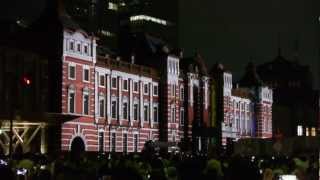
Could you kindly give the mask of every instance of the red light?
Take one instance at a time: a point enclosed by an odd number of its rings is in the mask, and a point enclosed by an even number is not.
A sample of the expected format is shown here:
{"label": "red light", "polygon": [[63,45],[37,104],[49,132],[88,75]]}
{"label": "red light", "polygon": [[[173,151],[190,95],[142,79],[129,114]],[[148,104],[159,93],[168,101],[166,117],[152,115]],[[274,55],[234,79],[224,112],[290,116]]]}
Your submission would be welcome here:
{"label": "red light", "polygon": [[31,79],[27,77],[23,77],[23,83],[26,85],[31,85]]}

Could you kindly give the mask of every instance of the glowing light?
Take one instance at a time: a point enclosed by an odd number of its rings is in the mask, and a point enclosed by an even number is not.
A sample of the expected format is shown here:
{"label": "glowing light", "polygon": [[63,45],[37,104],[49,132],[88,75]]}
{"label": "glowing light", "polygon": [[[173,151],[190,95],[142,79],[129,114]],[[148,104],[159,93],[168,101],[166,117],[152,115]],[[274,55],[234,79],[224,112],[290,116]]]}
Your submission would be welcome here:
{"label": "glowing light", "polygon": [[137,16],[132,16],[130,17],[130,21],[141,21],[146,20],[144,21],[149,21],[160,24],[165,25],[165,26],[168,25],[168,22],[165,20],[153,17],[146,15],[135,15]]}
{"label": "glowing light", "polygon": [[23,80],[23,84],[28,86],[31,85],[32,82],[30,78],[26,76],[24,76],[22,80]]}

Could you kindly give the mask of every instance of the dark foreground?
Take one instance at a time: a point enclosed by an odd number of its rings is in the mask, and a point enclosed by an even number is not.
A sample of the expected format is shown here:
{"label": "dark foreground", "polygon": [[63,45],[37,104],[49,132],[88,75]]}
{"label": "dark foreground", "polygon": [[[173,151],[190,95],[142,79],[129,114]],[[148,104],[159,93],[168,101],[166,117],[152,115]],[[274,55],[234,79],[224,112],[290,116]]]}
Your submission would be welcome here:
{"label": "dark foreground", "polygon": [[14,155],[11,162],[3,155],[0,161],[0,179],[40,179],[38,180],[51,179],[84,180],[91,179],[116,180],[120,179],[141,180],[145,180],[149,179],[156,180],[182,180],[187,179],[200,180],[205,179],[216,180],[269,180],[278,179],[283,175],[293,174],[300,180],[309,180],[318,179],[318,158],[314,156],[302,156],[288,157],[284,156],[264,157],[247,156],[235,155],[230,157],[213,155],[206,156],[201,154],[195,155],[181,153],[165,154],[161,154],[150,151],[143,151],[142,153],[125,155],[113,154],[90,155],[83,152],[72,152],[61,154],[61,156],[54,158],[46,155],[34,154]]}

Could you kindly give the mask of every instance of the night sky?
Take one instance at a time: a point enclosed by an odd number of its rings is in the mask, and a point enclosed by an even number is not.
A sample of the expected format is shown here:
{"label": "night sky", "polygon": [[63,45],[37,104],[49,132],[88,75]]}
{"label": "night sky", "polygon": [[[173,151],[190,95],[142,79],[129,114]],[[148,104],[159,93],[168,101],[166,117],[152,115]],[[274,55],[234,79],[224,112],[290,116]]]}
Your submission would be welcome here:
{"label": "night sky", "polygon": [[[291,60],[294,56],[295,42],[299,42],[299,59],[302,64],[310,65],[314,74],[315,82],[319,88],[320,74],[319,68],[320,64],[319,50],[320,26],[318,18],[320,15],[320,0],[243,0],[239,1],[223,0],[192,0],[184,1],[180,0],[179,15],[179,39],[180,45],[185,51],[185,55],[191,55],[196,51],[200,52],[206,60],[209,66],[218,61],[222,62],[233,72],[235,81],[243,72],[245,65],[250,61],[260,63],[272,60],[277,56],[280,43],[283,56]],[[39,16],[45,5],[43,0],[30,0],[26,1],[18,0],[12,0],[0,7],[0,18],[13,17],[27,17],[31,18]]]}
{"label": "night sky", "polygon": [[283,56],[288,59],[292,59],[295,51],[295,44],[298,44],[300,64],[310,65],[314,74],[316,85],[320,85],[319,70],[320,65],[319,48],[320,24],[318,18],[320,15],[320,0],[309,0],[305,1],[301,0],[246,0],[237,1],[225,0],[190,0],[180,4],[180,27],[179,34],[180,44],[184,47],[186,55],[191,55],[197,50],[203,55],[209,66],[218,61],[223,63],[233,72],[235,80],[241,76],[248,61],[252,61],[257,64],[272,60],[277,56],[279,44],[280,44]]}

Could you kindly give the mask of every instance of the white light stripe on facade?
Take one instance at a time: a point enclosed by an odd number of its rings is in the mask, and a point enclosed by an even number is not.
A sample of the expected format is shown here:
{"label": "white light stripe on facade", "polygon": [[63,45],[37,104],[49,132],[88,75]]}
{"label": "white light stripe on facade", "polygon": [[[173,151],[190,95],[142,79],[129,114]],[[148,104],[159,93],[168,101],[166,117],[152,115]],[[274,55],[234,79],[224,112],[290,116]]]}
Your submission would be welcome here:
{"label": "white light stripe on facade", "polygon": [[168,25],[168,22],[165,20],[153,17],[146,15],[135,15],[137,16],[132,16],[130,17],[130,21],[141,21],[146,20],[144,21],[149,21],[159,24],[166,25],[164,26]]}

